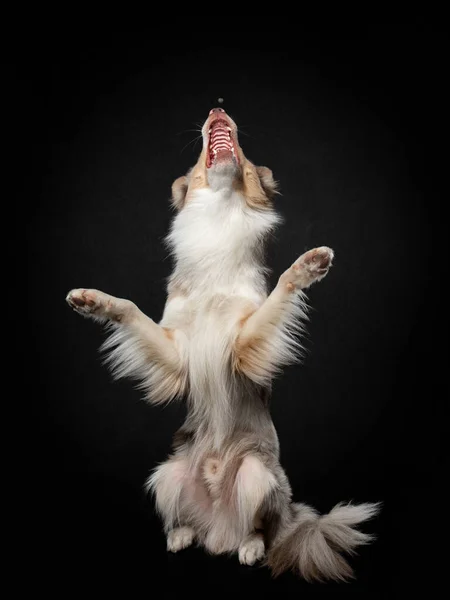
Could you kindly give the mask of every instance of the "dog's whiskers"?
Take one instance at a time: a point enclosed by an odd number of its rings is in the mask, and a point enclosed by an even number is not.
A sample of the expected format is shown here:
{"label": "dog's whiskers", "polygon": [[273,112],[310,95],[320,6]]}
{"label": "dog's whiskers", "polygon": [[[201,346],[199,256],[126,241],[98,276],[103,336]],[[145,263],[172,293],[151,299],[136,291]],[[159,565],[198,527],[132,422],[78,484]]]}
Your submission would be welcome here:
{"label": "dog's whiskers", "polygon": [[198,140],[202,138],[202,135],[200,135],[198,136],[192,140],[189,141],[182,149],[180,153],[181,154],[190,144],[194,144],[193,148],[195,148],[195,145]]}

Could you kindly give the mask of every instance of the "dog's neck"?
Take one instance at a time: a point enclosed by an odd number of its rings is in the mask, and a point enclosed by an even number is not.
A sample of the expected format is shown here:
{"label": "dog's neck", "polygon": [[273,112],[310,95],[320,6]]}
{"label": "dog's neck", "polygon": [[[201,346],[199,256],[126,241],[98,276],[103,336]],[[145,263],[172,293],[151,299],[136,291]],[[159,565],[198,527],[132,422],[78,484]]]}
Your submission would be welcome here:
{"label": "dog's neck", "polygon": [[260,294],[264,279],[263,250],[265,237],[280,221],[278,215],[272,210],[257,211],[249,207],[241,194],[227,187],[223,187],[216,191],[211,188],[198,189],[191,196],[187,204],[174,219],[170,232],[166,240],[175,259],[175,270],[171,277],[171,283],[195,295],[234,294],[245,288],[257,289]]}
{"label": "dog's neck", "polygon": [[213,167],[207,170],[207,178],[210,188],[214,192],[221,192],[225,195],[230,195],[233,191],[235,187],[235,181],[238,175],[238,166],[234,163],[227,163]]}

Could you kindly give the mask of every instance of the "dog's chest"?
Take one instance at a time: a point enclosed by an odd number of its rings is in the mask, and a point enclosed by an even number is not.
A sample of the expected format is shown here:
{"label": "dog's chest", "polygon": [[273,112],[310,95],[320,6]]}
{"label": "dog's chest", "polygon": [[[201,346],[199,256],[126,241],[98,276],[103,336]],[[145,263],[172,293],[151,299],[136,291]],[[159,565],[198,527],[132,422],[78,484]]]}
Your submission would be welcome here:
{"label": "dog's chest", "polygon": [[202,295],[184,296],[179,296],[172,299],[167,303],[161,325],[182,331],[190,338],[197,338],[206,335],[215,337],[226,332],[231,333],[236,326],[260,305],[264,298],[256,293],[251,288],[247,289],[243,287],[241,295],[217,294],[206,296]]}

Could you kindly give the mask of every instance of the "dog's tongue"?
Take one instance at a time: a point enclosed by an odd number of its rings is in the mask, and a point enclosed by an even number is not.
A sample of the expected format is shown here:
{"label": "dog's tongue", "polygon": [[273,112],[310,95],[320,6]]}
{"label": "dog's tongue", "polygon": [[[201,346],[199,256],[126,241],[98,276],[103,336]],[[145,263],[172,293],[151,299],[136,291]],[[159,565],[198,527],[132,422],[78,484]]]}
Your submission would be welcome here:
{"label": "dog's tongue", "polygon": [[222,149],[218,150],[215,158],[216,162],[224,161],[228,161],[232,160],[234,156],[232,151],[227,149]]}

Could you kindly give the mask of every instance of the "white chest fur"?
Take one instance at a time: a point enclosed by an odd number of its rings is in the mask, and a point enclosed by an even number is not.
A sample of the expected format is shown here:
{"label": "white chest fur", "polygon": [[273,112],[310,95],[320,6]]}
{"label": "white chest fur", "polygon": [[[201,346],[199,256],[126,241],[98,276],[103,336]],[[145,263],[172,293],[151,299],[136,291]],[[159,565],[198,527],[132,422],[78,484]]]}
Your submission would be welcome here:
{"label": "white chest fur", "polygon": [[265,295],[264,275],[265,269],[262,263],[262,245],[265,237],[276,225],[280,219],[273,210],[256,210],[249,208],[240,194],[230,190],[213,191],[209,189],[199,189],[189,200],[186,206],[174,219],[167,241],[176,262],[175,269],[171,279],[190,297],[203,297],[221,294],[243,296],[257,302]]}

